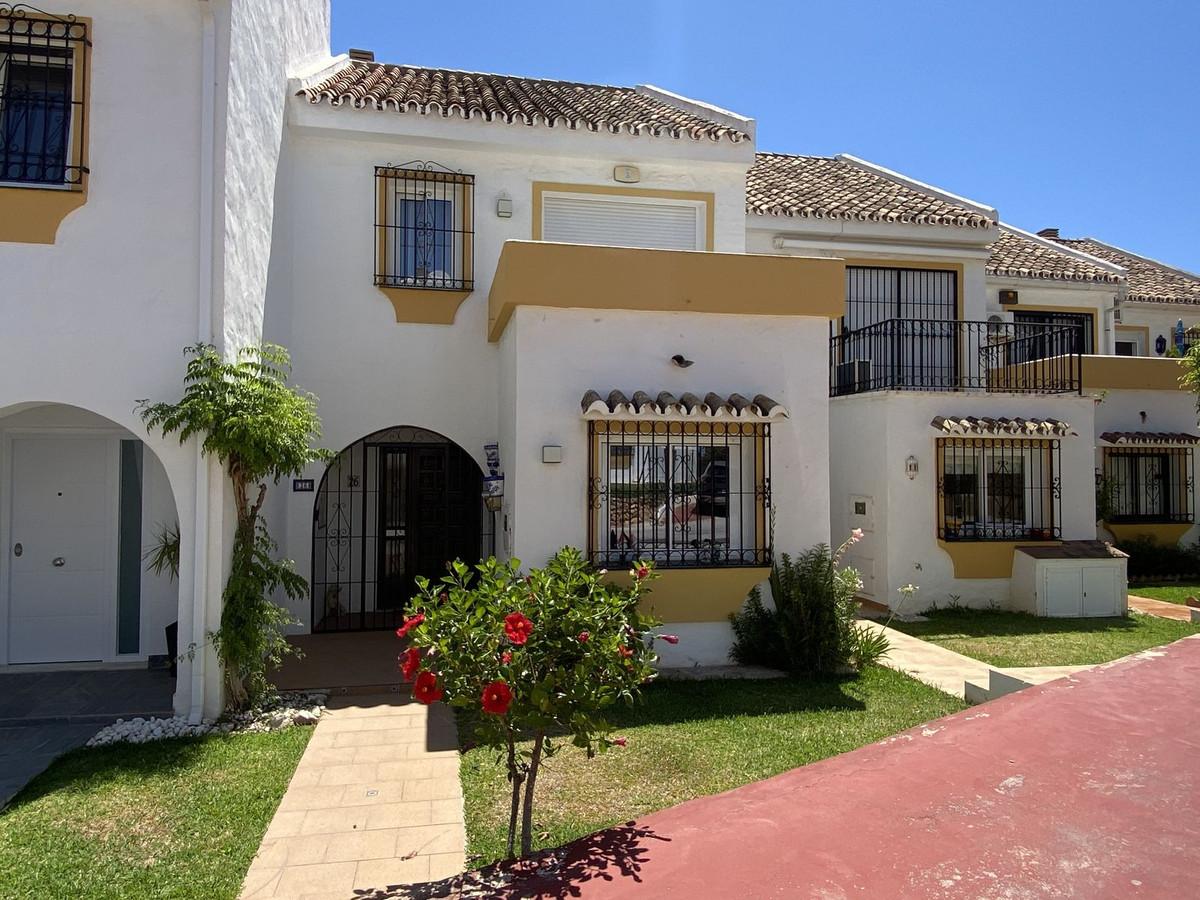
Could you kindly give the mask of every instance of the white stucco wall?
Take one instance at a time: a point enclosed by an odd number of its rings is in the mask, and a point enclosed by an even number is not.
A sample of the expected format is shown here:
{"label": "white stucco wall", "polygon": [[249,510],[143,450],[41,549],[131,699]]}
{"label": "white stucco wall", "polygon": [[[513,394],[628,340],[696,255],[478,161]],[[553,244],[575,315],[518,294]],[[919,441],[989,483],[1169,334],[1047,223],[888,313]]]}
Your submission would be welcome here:
{"label": "white stucco wall", "polygon": [[[1195,394],[1185,391],[1110,390],[1095,394],[1095,431],[1097,442],[1094,465],[1098,470],[1103,463],[1101,446],[1106,446],[1099,441],[1099,435],[1109,431],[1177,432],[1188,434],[1200,434]],[[1200,526],[1194,525],[1181,537],[1181,544],[1188,545],[1200,538]],[[1193,448],[1193,469],[1191,474],[1193,485],[1200,484],[1196,477],[1200,474],[1198,466],[1196,448]]]}
{"label": "white stucco wall", "polygon": [[[287,214],[276,218],[266,312],[266,339],[287,344],[293,353],[295,382],[319,396],[325,446],[338,451],[377,429],[408,424],[440,432],[484,464],[483,444],[500,440],[510,492],[526,461],[513,459],[514,405],[527,403],[513,392],[514,380],[503,373],[501,344],[487,341],[487,297],[504,240],[531,238],[534,181],[611,186],[613,165],[632,162],[642,170],[638,188],[712,192],[715,196],[714,248],[739,253],[744,247],[744,173],[748,163],[730,159],[727,148],[670,139],[567,132],[341,108],[315,107],[296,99],[291,109],[292,132],[284,153],[279,205]],[[475,176],[474,290],[459,309],[453,325],[398,324],[388,298],[374,287],[375,166],[428,159]],[[284,484],[268,503],[273,530],[300,573],[310,573],[313,494],[292,494]],[[503,194],[514,202],[511,219],[495,215],[496,199]],[[305,602],[293,605],[292,612],[309,628],[310,606]],[[620,353],[603,360],[615,377],[626,362]],[[510,549],[499,516],[496,546],[500,554]],[[319,481],[324,467],[314,466],[305,474]],[[692,158],[672,158],[665,151],[692,154]],[[713,153],[715,160],[695,159]]]}
{"label": "white stucco wall", "polygon": [[1165,339],[1167,348],[1174,346],[1177,323],[1182,319],[1185,329],[1200,326],[1200,311],[1196,307],[1182,304],[1154,304],[1126,302],[1121,305],[1122,321],[1119,325],[1128,329],[1125,336],[1129,336],[1133,329],[1144,326],[1147,330],[1146,349],[1144,355],[1153,357],[1163,355],[1156,352],[1156,340],[1160,335]]}
{"label": "white stucco wall", "polygon": [[[1094,502],[1093,399],[1076,395],[1022,396],[975,393],[936,394],[912,392],[882,392],[874,394],[837,398],[831,402],[832,431],[845,448],[865,442],[882,448],[882,469],[878,453],[841,452],[836,446],[831,458],[833,492],[830,500],[836,510],[845,510],[852,495],[873,495],[876,499],[876,527],[885,531],[886,540],[875,554],[875,599],[894,606],[899,600],[898,588],[911,582],[921,589],[913,602],[918,611],[932,604],[947,605],[955,595],[964,606],[1008,605],[1009,579],[956,579],[951,558],[937,543],[937,432],[929,425],[935,415],[1052,418],[1069,423],[1076,434],[1062,438],[1060,461],[1063,539],[1095,539]],[[914,479],[905,475],[908,456],[916,457],[919,471]],[[879,504],[879,492],[886,491],[886,502]],[[854,548],[859,556],[867,550]]]}

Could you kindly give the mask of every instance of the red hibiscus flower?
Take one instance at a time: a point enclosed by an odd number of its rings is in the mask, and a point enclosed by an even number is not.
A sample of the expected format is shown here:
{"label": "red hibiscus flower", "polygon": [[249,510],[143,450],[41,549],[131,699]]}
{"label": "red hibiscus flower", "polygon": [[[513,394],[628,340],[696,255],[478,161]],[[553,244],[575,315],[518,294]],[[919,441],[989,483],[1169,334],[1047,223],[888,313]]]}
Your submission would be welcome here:
{"label": "red hibiscus flower", "polygon": [[624,747],[627,745],[627,739],[623,737],[612,738],[612,744],[617,746]]}
{"label": "red hibiscus flower", "polygon": [[649,576],[650,571],[649,567],[643,565],[635,568],[635,575],[638,580],[644,579]]}
{"label": "red hibiscus flower", "polygon": [[630,658],[633,654],[633,650],[623,645],[617,648],[619,653],[623,658]]}
{"label": "red hibiscus flower", "polygon": [[582,643],[586,643],[590,639],[590,635],[588,631],[582,631],[578,636],[578,640]]}
{"label": "red hibiscus flower", "polygon": [[677,635],[669,634],[658,635],[661,639],[669,644],[675,645],[679,643],[679,638]]}
{"label": "red hibiscus flower", "polygon": [[505,715],[508,711],[512,701],[512,692],[508,685],[502,680],[496,680],[485,686],[482,693],[481,702],[482,707],[485,712],[494,715]]}
{"label": "red hibiscus flower", "polygon": [[506,665],[512,662],[512,652],[505,650],[501,655],[501,660],[502,664]]}
{"label": "red hibiscus flower", "polygon": [[437,681],[436,675],[429,671],[422,671],[417,677],[413,689],[413,697],[420,702],[427,705],[437,702],[444,696],[444,691]]}
{"label": "red hibiscus flower", "polygon": [[420,651],[415,647],[409,647],[399,659],[400,667],[406,682],[412,681],[420,667],[421,662]]}
{"label": "red hibiscus flower", "polygon": [[533,631],[533,624],[522,612],[513,612],[506,616],[504,622],[505,634],[511,643],[518,646],[524,645]]}
{"label": "red hibiscus flower", "polygon": [[415,615],[405,620],[403,625],[395,632],[398,638],[405,638],[411,630],[421,624],[425,619],[424,613],[416,613]]}

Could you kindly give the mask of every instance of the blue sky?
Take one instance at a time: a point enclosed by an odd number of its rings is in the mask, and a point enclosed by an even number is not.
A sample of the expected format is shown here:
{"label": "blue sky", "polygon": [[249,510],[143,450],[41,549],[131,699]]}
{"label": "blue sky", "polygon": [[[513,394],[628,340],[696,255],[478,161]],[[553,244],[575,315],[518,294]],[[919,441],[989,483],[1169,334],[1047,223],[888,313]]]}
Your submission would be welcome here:
{"label": "blue sky", "polygon": [[725,2],[669,0],[614,4],[559,2],[439,3],[413,7],[395,0],[333,0],[333,49],[339,53],[352,46],[370,49],[383,61],[626,85],[650,83],[757,118],[759,149],[814,154],[849,152],[997,208],[1005,221],[1032,230],[1056,225],[1064,236],[1092,236],[1200,273],[1200,47],[1200,4],[1167,0],[999,2]]}

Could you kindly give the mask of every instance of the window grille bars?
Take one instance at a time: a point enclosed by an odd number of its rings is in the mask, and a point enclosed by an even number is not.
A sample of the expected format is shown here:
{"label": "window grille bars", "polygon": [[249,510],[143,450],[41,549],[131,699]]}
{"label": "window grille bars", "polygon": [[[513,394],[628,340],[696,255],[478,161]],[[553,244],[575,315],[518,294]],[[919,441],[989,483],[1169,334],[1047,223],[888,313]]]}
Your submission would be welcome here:
{"label": "window grille bars", "polygon": [[91,44],[87,22],[74,16],[56,17],[26,4],[0,5],[0,183],[13,183],[33,187],[58,187],[81,188],[86,174],[86,111],[88,56]]}
{"label": "window grille bars", "polygon": [[1193,477],[1192,448],[1103,448],[1103,472],[1111,491],[1112,523],[1140,522],[1149,523],[1190,523],[1194,521]]}
{"label": "window grille bars", "polygon": [[701,423],[622,421],[589,421],[588,546],[592,563],[611,568],[626,566],[638,559],[652,559],[662,568],[752,566],[771,564],[769,529],[770,487],[770,425],[755,423]]}
{"label": "window grille bars", "polygon": [[937,443],[938,475],[938,538],[948,541],[1034,541],[1061,539],[1061,505],[1060,442],[1056,440],[938,438]]}
{"label": "window grille bars", "polygon": [[473,290],[473,198],[474,176],[452,171],[432,162],[415,161],[399,166],[380,166],[375,169],[377,195],[376,216],[375,284],[380,287],[464,291]]}

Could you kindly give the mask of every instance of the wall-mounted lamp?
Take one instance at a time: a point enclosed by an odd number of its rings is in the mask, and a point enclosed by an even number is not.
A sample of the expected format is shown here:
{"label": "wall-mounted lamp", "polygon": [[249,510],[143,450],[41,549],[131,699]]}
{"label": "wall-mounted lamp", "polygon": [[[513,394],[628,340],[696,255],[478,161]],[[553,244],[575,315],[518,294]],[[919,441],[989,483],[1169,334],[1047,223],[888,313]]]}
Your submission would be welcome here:
{"label": "wall-mounted lamp", "polygon": [[913,455],[909,455],[905,462],[905,470],[907,477],[911,480],[917,476],[919,469],[919,463],[917,458]]}
{"label": "wall-mounted lamp", "polygon": [[671,361],[677,366],[681,368],[687,368],[693,365],[694,361],[687,358],[681,354],[676,354],[671,357]]}
{"label": "wall-mounted lamp", "polygon": [[501,218],[511,218],[513,214],[513,204],[511,199],[506,194],[502,194],[497,198],[496,205],[496,215]]}

